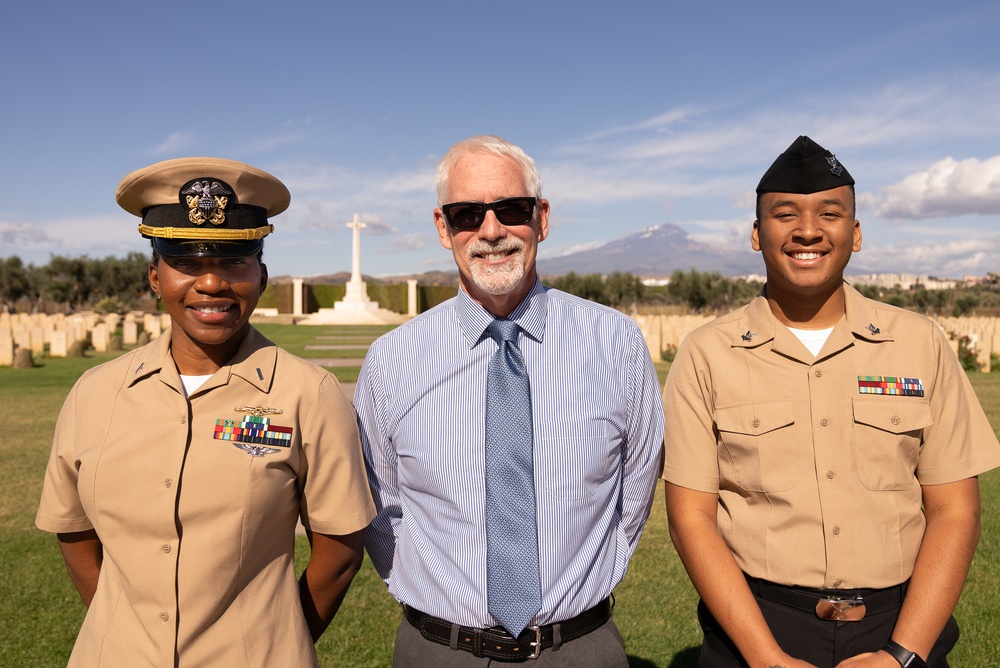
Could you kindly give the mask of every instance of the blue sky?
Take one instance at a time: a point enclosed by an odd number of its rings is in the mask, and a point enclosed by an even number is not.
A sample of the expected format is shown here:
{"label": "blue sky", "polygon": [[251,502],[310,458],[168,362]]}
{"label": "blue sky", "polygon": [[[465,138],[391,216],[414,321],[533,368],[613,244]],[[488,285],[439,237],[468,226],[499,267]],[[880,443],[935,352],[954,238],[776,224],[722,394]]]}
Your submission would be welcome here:
{"label": "blue sky", "polygon": [[452,143],[473,134],[495,132],[519,144],[536,159],[552,209],[550,236],[540,247],[540,270],[547,257],[610,240],[647,226],[671,222],[718,248],[747,248],[756,182],[773,159],[800,134],[807,134],[837,154],[857,180],[866,263],[892,271],[960,277],[1000,270],[1000,6],[995,2],[686,3],[504,2],[129,2],[69,3],[41,1],[6,4],[0,34],[2,101],[0,105],[0,254],[43,265],[51,254],[102,256],[149,249],[134,229],[138,220],[116,207],[113,192],[124,174],[159,160],[190,155],[218,155],[248,162],[278,175],[293,193],[290,210],[278,217],[264,254],[272,275],[311,275],[350,270],[350,231],[344,226],[357,212],[370,224],[362,237],[363,272],[385,275],[453,268],[450,253],[439,246],[432,223],[434,166]]}

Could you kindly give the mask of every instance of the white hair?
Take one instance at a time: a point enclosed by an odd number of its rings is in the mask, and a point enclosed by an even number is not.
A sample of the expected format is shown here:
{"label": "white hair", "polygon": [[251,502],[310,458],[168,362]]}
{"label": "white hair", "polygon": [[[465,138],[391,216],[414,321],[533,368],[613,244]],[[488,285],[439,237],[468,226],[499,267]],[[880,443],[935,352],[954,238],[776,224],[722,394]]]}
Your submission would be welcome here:
{"label": "white hair", "polygon": [[498,136],[492,135],[477,135],[458,142],[451,147],[440,162],[436,170],[435,183],[439,206],[446,203],[450,170],[459,157],[468,153],[484,153],[512,160],[521,169],[526,189],[530,195],[540,199],[542,197],[540,177],[533,159],[518,146]]}

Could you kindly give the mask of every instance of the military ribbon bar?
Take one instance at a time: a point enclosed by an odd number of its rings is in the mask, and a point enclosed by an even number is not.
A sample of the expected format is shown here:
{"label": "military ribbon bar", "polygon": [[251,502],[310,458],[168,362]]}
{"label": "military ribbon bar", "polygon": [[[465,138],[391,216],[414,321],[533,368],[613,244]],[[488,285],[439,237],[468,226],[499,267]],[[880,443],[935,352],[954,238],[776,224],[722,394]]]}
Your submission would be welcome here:
{"label": "military ribbon bar", "polygon": [[859,393],[866,394],[924,397],[924,388],[921,380],[917,378],[909,378],[885,376],[859,375],[858,380]]}
{"label": "military ribbon bar", "polygon": [[294,428],[270,424],[270,418],[249,415],[237,420],[231,419],[217,419],[214,431],[214,439],[251,444],[284,447],[290,447]]}

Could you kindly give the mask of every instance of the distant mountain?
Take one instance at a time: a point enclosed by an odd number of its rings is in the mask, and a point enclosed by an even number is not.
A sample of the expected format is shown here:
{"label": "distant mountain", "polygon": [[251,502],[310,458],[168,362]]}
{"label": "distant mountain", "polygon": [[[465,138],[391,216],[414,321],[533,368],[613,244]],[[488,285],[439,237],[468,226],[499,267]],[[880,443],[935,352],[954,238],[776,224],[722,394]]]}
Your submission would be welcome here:
{"label": "distant mountain", "polygon": [[717,248],[691,239],[686,231],[674,224],[665,223],[642,229],[596,247],[557,257],[539,258],[538,263],[539,272],[548,275],[561,275],[571,271],[581,274],[599,273],[606,274],[616,271],[627,272],[642,276],[667,276],[677,269],[686,271],[692,269],[705,272],[719,272],[727,276],[763,273],[763,264],[759,255],[750,251],[736,251]]}
{"label": "distant mountain", "polygon": [[[764,274],[764,265],[759,253],[750,250],[748,229],[747,250],[743,251],[718,248],[692,239],[686,231],[675,224],[665,223],[645,228],[599,246],[556,257],[538,258],[538,272],[543,275],[563,275],[571,271],[581,274],[601,273],[605,275],[615,271],[627,272],[644,277],[667,277],[676,270],[686,271],[693,269],[703,272],[718,272],[725,276],[741,276],[751,274]],[[850,263],[850,273],[861,274],[888,270],[869,267],[856,257]]]}

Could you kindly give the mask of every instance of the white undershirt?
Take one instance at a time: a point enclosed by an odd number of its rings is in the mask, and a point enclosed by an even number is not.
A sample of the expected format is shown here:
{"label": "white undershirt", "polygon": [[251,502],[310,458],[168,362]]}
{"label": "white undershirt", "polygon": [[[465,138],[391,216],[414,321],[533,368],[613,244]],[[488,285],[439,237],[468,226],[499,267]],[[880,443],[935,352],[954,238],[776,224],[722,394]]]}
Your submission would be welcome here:
{"label": "white undershirt", "polygon": [[208,378],[215,374],[201,375],[185,375],[181,374],[180,376],[185,390],[185,396],[189,396],[200,388]]}
{"label": "white undershirt", "polygon": [[834,328],[832,327],[819,330],[813,330],[797,329],[789,327],[789,331],[793,333],[806,347],[814,356],[818,355],[823,346]]}

